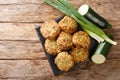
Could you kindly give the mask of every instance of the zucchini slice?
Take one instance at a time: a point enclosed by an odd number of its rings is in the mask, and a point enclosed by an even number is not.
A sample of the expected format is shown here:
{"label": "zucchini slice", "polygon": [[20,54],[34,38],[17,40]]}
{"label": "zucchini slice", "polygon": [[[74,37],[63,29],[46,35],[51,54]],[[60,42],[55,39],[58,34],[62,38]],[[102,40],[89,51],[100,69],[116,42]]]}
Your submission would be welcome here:
{"label": "zucchini slice", "polygon": [[[110,49],[112,45],[109,43],[105,41],[106,42],[99,43],[99,44],[96,49],[94,53],[91,58],[92,61],[97,64],[101,64],[105,62],[107,56]],[[112,40],[113,38],[113,36],[112,35],[108,35],[108,38],[109,36]]]}
{"label": "zucchini slice", "polygon": [[102,29],[106,28],[110,28],[113,26],[106,21],[108,20],[106,20],[95,12],[95,11],[86,4],[84,4],[81,6],[80,7],[78,10],[78,12],[82,15],[87,19],[96,25],[100,28]]}

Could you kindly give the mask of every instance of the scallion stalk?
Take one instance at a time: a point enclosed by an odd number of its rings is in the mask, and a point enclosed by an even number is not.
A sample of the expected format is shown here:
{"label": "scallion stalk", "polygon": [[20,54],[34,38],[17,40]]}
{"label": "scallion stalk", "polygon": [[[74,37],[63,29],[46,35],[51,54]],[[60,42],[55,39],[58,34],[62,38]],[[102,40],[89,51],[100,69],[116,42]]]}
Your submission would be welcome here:
{"label": "scallion stalk", "polygon": [[[90,36],[96,39],[98,39],[98,41],[102,41],[105,40],[110,43],[114,45],[118,44],[116,43],[118,42],[115,42],[108,37],[106,35],[102,30],[92,23],[85,18],[76,11],[78,10],[75,10],[75,9],[71,4],[66,1],[68,0],[44,0],[45,2],[59,10],[69,16],[73,18],[80,24],[82,29],[86,31]],[[91,32],[95,34],[95,35],[89,33]]]}

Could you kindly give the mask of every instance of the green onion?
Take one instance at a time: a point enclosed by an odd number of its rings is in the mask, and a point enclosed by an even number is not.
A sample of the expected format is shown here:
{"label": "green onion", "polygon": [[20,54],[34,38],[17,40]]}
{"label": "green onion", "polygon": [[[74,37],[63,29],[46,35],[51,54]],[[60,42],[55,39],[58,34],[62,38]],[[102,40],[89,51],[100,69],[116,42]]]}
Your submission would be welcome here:
{"label": "green onion", "polygon": [[118,42],[115,42],[112,40],[107,36],[106,35],[102,30],[92,23],[85,18],[80,14],[76,11],[78,10],[75,10],[75,9],[71,4],[66,1],[68,0],[44,0],[45,2],[59,10],[69,16],[73,18],[80,24],[82,29],[86,32],[92,37],[95,38],[99,43],[99,41],[102,42],[105,40],[110,43],[114,45],[118,44],[116,43]]}
{"label": "green onion", "polygon": [[98,43],[105,41],[103,39],[92,32],[86,29],[83,30],[96,40],[98,41]]}

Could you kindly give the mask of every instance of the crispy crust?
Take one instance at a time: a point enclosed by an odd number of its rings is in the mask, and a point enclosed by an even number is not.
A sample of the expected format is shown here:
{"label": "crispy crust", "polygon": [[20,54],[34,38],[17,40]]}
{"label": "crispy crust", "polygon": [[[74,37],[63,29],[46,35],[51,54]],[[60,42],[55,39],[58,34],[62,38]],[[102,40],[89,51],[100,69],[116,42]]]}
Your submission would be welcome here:
{"label": "crispy crust", "polygon": [[75,32],[76,28],[77,30],[77,26],[78,26],[76,21],[72,18],[68,16],[65,16],[59,23],[60,26],[62,30],[68,33],[72,33]]}
{"label": "crispy crust", "polygon": [[61,51],[57,45],[57,44],[56,40],[54,40],[46,39],[45,44],[45,48],[48,53],[53,55],[57,55],[60,51],[61,53]]}
{"label": "crispy crust", "polygon": [[65,32],[61,32],[58,37],[57,42],[58,47],[59,46],[61,50],[67,50],[73,47],[72,37],[73,36]]}
{"label": "crispy crust", "polygon": [[76,48],[78,47],[74,48],[70,51],[71,55],[72,56],[75,63],[79,63],[84,61],[87,60],[88,56],[89,56],[88,49],[80,48]]}
{"label": "crispy crust", "polygon": [[53,20],[48,20],[50,21],[45,21],[47,22],[43,23],[40,30],[44,38],[53,39],[55,39],[60,32],[61,29],[60,26],[57,24],[58,23]]}
{"label": "crispy crust", "polygon": [[72,58],[70,54],[67,53],[69,52],[60,52],[55,59],[55,63],[60,70],[63,71],[67,71],[74,66],[74,63]]}
{"label": "crispy crust", "polygon": [[90,39],[88,35],[88,34],[83,31],[79,31],[75,33],[74,32],[72,39],[73,43],[78,47],[87,48],[89,48],[90,43]]}

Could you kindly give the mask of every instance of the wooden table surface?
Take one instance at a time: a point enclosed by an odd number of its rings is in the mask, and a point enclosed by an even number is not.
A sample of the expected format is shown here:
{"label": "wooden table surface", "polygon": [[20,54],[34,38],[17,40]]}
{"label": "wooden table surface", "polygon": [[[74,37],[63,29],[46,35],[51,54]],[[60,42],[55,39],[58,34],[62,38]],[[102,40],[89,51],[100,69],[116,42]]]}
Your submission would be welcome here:
{"label": "wooden table surface", "polygon": [[74,70],[65,73],[58,76],[54,76],[53,73],[45,56],[42,47],[35,31],[35,27],[36,25],[40,25],[46,20],[53,19],[63,15],[63,14],[50,6],[46,4],[41,0],[0,0],[0,80],[120,80],[120,0],[69,0],[70,3],[75,6],[76,10],[81,4],[87,3],[85,4],[88,4],[97,12],[102,16],[108,20],[113,26],[113,27],[110,31],[109,29],[105,30],[105,31],[114,35],[115,39],[118,43],[117,46],[113,46],[110,51],[110,53],[107,60],[104,64],[98,65],[94,64],[90,62],[86,64],[81,64],[75,67]]}

